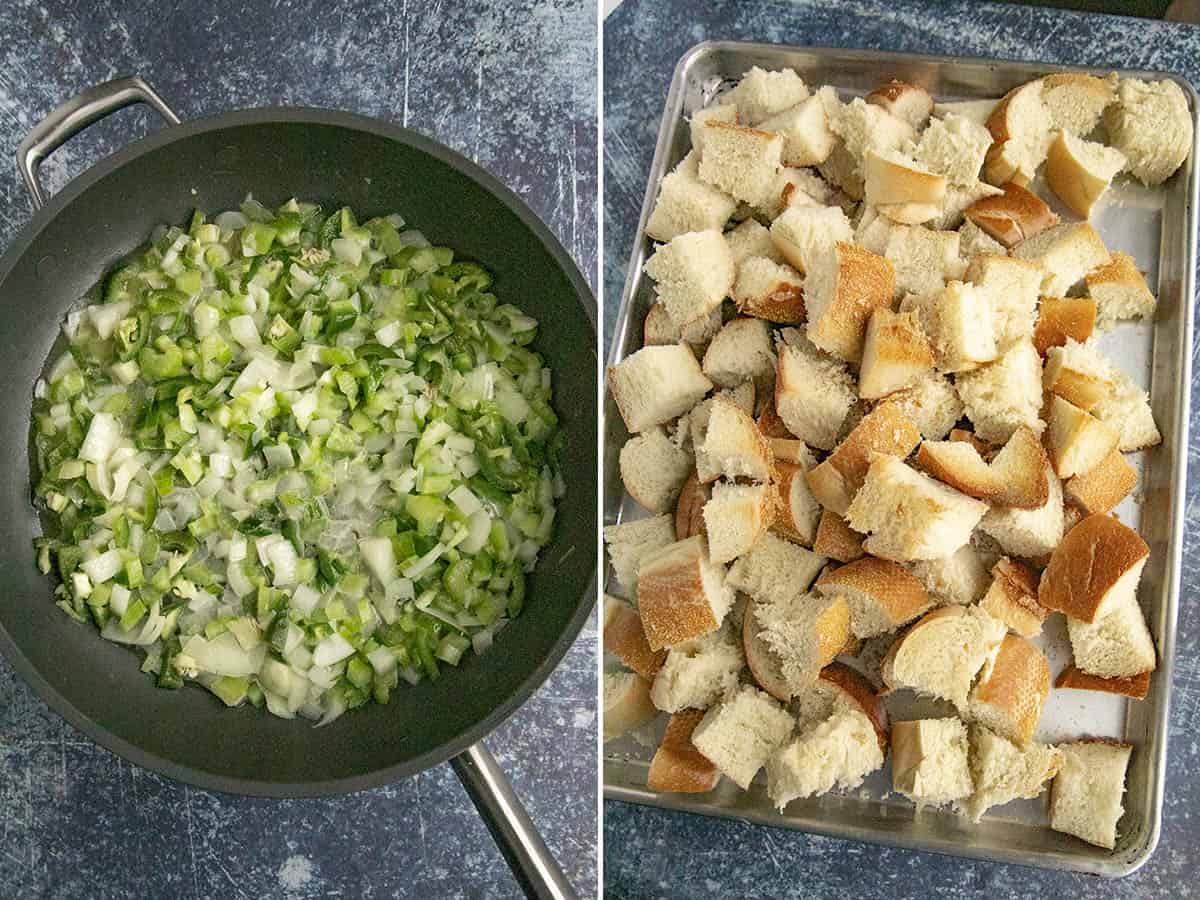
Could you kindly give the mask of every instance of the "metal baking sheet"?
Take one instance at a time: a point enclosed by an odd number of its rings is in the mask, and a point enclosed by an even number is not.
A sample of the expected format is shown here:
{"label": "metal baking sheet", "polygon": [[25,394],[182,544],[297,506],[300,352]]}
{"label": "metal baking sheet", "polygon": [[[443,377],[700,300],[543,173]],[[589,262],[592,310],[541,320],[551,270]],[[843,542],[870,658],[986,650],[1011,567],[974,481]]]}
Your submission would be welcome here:
{"label": "metal baking sheet", "polygon": [[[606,798],[953,855],[1119,876],[1135,871],[1151,855],[1159,838],[1168,736],[1168,715],[1182,549],[1196,233],[1197,166],[1195,147],[1187,163],[1165,186],[1150,190],[1121,177],[1092,221],[1109,247],[1134,255],[1159,299],[1155,322],[1138,325],[1122,324],[1099,340],[1105,354],[1150,392],[1153,411],[1164,440],[1159,447],[1132,457],[1140,476],[1137,492],[1117,510],[1122,520],[1138,529],[1152,550],[1138,593],[1160,656],[1148,697],[1141,702],[1089,692],[1051,690],[1037,737],[1052,742],[1085,735],[1120,737],[1134,744],[1116,849],[1110,852],[1049,829],[1045,800],[1018,801],[993,809],[978,826],[948,811],[918,810],[905,798],[890,793],[890,765],[870,777],[859,790],[794,802],[779,814],[766,796],[764,775],[745,794],[725,779],[713,793],[697,795],[659,794],[645,789],[646,774],[663,718],[654,733],[628,736],[604,746],[604,782]],[[610,354],[612,364],[641,347],[641,325],[654,293],[641,268],[652,245],[643,232],[661,179],[690,148],[687,118],[753,66],[795,69],[809,85],[834,85],[844,97],[864,94],[889,77],[921,84],[939,101],[997,98],[1016,85],[1051,72],[1076,71],[1105,75],[1110,71],[1031,63],[728,42],[706,42],[687,52],[676,68],[666,104]],[[646,515],[622,490],[617,461],[619,449],[628,436],[610,396],[605,402],[604,503],[606,524]],[[1043,639],[1054,676],[1068,662],[1069,651],[1062,616],[1050,619]],[[1117,70],[1123,76],[1176,80],[1190,101],[1194,123],[1200,100],[1187,81],[1169,73]],[[1034,186],[1049,201],[1052,193]]]}

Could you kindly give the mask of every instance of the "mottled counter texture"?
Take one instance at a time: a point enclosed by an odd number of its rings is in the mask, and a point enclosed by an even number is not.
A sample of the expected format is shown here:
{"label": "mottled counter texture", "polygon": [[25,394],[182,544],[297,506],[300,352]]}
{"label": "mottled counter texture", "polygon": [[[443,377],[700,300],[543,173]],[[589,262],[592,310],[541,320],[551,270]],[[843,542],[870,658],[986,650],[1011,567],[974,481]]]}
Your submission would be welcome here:
{"label": "mottled counter texture", "polygon": [[[611,336],[665,98],[675,63],[689,47],[705,39],[727,39],[992,57],[1176,71],[1200,85],[1200,30],[1190,26],[970,2],[798,2],[724,3],[627,1],[605,22],[605,257],[609,262],[604,274],[606,334]],[[1172,703],[1170,764],[1162,836],[1156,853],[1137,874],[1118,881],[958,860],[611,802],[605,803],[605,888],[614,896],[768,897],[935,896],[978,894],[994,897],[1189,896],[1200,889],[1200,830],[1194,817],[1200,806],[1200,784],[1194,774],[1200,760],[1196,735],[1200,725],[1200,616],[1192,600],[1200,581],[1200,544],[1191,533],[1186,542]],[[1192,459],[1200,452],[1195,426],[1191,437]],[[1189,490],[1189,507],[1200,500],[1194,484]],[[862,879],[869,872],[872,888],[864,894]]]}
{"label": "mottled counter texture", "polygon": [[[0,16],[0,149],[9,161],[21,137],[51,108],[88,85],[125,73],[145,76],[184,119],[243,107],[284,104],[327,106],[375,116],[424,131],[474,159],[518,192],[555,231],[591,279],[596,271],[595,5],[588,0],[443,3],[393,2],[222,4],[219,17],[196,4],[115,4],[121,11],[61,0],[45,5],[3,4]],[[236,798],[192,789],[124,763],[61,722],[0,660],[0,897],[121,898],[511,897],[520,894],[488,834],[447,765],[377,791],[331,800],[277,802]],[[591,625],[546,685],[487,741],[570,877],[586,896],[595,896],[595,626]],[[48,185],[59,188],[68,177],[158,124],[143,109],[121,112],[66,146],[46,167]],[[0,245],[6,245],[30,217],[29,200],[12,165],[0,166]]]}

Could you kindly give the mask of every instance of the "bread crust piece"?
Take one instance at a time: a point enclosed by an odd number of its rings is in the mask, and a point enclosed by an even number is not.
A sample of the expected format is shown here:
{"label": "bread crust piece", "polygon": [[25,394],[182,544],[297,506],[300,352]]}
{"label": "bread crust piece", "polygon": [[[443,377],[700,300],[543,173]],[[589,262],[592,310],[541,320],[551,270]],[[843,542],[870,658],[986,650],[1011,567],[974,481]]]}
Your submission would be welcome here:
{"label": "bread crust piece", "polygon": [[933,107],[933,99],[925,89],[907,82],[893,79],[875,88],[865,99],[868,104],[879,106],[898,118],[904,120],[915,129],[921,129],[927,122]]}
{"label": "bread crust piece", "polygon": [[[807,331],[808,337],[816,346],[837,357],[853,362],[860,360],[868,320],[876,308],[890,306],[895,288],[895,271],[890,261],[849,243],[838,241],[828,263],[833,269],[816,277],[820,266],[814,265],[806,282],[809,319]],[[818,282],[826,287],[820,293],[816,290]]]}
{"label": "bread crust piece", "polygon": [[1117,150],[1073,136],[1065,131],[1058,131],[1048,150],[1045,169],[1046,179],[1051,189],[1070,210],[1082,218],[1088,219],[1096,203],[1126,162],[1124,155]]}
{"label": "bread crust piece", "polygon": [[651,683],[665,661],[667,654],[665,649],[654,651],[649,647],[640,616],[631,605],[617,598],[606,595],[604,607],[603,642],[604,649],[618,657],[623,664]]}
{"label": "bread crust piece", "polygon": [[759,414],[756,421],[761,434],[767,439],[775,439],[796,440],[797,436],[792,433],[779,415],[777,410],[774,391],[772,392],[766,405]]}
{"label": "bread crust piece", "polygon": [[1114,448],[1105,458],[1088,472],[1072,477],[1064,483],[1064,495],[1069,501],[1077,506],[1086,514],[1107,513],[1117,506],[1133,489],[1137,482],[1137,472],[1118,449]]}
{"label": "bread crust piece", "polygon": [[1004,637],[995,656],[986,663],[970,695],[968,710],[969,717],[988,725],[994,731],[1022,747],[1027,746],[1036,731],[1044,703],[1050,689],[1050,667],[1042,651],[1024,638],[1009,634]]}
{"label": "bread crust piece", "polygon": [[882,632],[864,626],[863,618],[865,603],[859,598],[868,597],[889,626],[882,631],[893,630],[915,619],[933,605],[921,581],[897,563],[868,556],[826,572],[816,581],[816,589],[825,596],[846,596],[851,609],[853,634],[862,639]]}
{"label": "bread crust piece", "polygon": [[661,743],[652,760],[647,777],[647,788],[661,792],[702,793],[710,791],[716,787],[721,776],[717,768],[696,749],[691,740],[692,734],[704,715],[704,711],[687,709],[672,715]]}
{"label": "bread crust piece", "polygon": [[883,699],[874,689],[866,678],[856,670],[843,663],[835,661],[821,669],[820,680],[837,688],[847,700],[851,702],[867,716],[874,728],[879,741],[881,751],[886,755],[889,744],[890,730],[889,719]]}
{"label": "bread crust piece", "polygon": [[1088,473],[1113,450],[1118,448],[1120,433],[1118,429],[1104,423],[1060,397],[1052,395],[1048,401],[1047,425],[1044,440],[1048,454],[1058,475],[1063,479]]}
{"label": "bread crust piece", "polygon": [[843,516],[865,478],[873,456],[880,453],[905,458],[921,440],[919,429],[893,405],[885,402],[878,405],[864,418],[823,462],[804,474],[813,495],[821,505]]}
{"label": "bread crust piece", "polygon": [[925,440],[918,449],[916,461],[919,466],[934,477],[967,495],[981,499],[991,499],[1005,489],[1001,479],[984,460],[972,444],[958,441],[934,442]]}
{"label": "bread crust piece", "polygon": [[681,489],[676,505],[674,523],[676,539],[681,541],[694,536],[705,534],[703,515],[703,508],[710,496],[710,488],[699,480],[694,470]]}
{"label": "bread crust piece", "polygon": [[853,531],[842,517],[827,509],[822,512],[813,544],[814,552],[833,560],[845,563],[861,558],[864,554],[863,544],[865,536]]}
{"label": "bread crust piece", "polygon": [[[1038,319],[1033,336],[1034,346],[1044,358],[1051,347],[1062,347],[1069,338],[1081,344],[1091,337],[1095,327],[1097,308],[1096,301],[1089,297],[1042,297],[1040,303]],[[1091,274],[1087,276],[1090,285]]]}
{"label": "bread crust piece", "polygon": [[1048,116],[1041,98],[1042,82],[1038,79],[1014,88],[1003,97],[988,117],[986,125],[994,140],[985,160],[984,173],[987,180],[995,185],[1015,180],[1027,184],[1035,175],[1038,167],[1044,158],[1048,139],[1047,128]]}
{"label": "bread crust piece", "polygon": [[866,328],[859,383],[859,396],[865,399],[878,399],[908,386],[923,373],[933,368],[935,358],[915,313],[894,313],[890,309],[881,307],[873,312]]}
{"label": "bread crust piece", "polygon": [[1026,239],[1060,222],[1058,215],[1039,197],[1021,185],[1010,182],[1003,185],[1003,195],[985,197],[968,206],[964,213],[964,217],[1009,250]]}
{"label": "bread crust piece", "polygon": [[996,505],[1020,509],[1040,509],[1049,499],[1050,488],[1047,470],[1049,459],[1041,442],[1031,429],[1025,426],[1019,426],[1005,445],[991,460],[992,470],[998,474],[1005,487],[991,499]]}
{"label": "bread crust piece", "polygon": [[780,701],[786,703],[792,699],[793,693],[782,671],[782,664],[778,656],[762,637],[755,613],[755,607],[759,601],[751,600],[747,606],[744,615],[742,632],[744,657],[754,680],[763,690]]}
{"label": "bread crust piece", "polygon": [[720,625],[732,599],[724,583],[724,570],[709,564],[706,540],[698,536],[669,546],[642,561],[638,579],[638,607],[650,650],[658,650],[716,630]]}
{"label": "bread crust piece", "polygon": [[649,686],[645,679],[633,672],[605,673],[603,686],[604,692],[603,740],[607,742],[643,725],[657,716],[658,712],[649,699]]}
{"label": "bread crust piece", "polygon": [[775,465],[776,477],[773,482],[777,493],[776,512],[771,528],[781,535],[806,547],[811,546],[816,535],[819,507],[805,479],[805,469],[800,465],[778,460]]}
{"label": "bread crust piece", "polygon": [[1072,663],[1061,672],[1055,681],[1054,687],[1060,689],[1072,689],[1102,692],[1123,695],[1140,701],[1147,696],[1151,677],[1153,670],[1144,672],[1133,676],[1106,678],[1085,673]]}
{"label": "bread crust piece", "polygon": [[949,433],[946,439],[957,442],[964,442],[970,444],[983,459],[989,461],[996,454],[997,450],[993,445],[979,438],[971,431],[963,429],[953,428]]}
{"label": "bread crust piece", "polygon": [[1112,251],[1109,264],[1098,267],[1084,277],[1089,294],[1096,306],[1096,316],[1102,331],[1120,319],[1135,318],[1149,319],[1153,317],[1157,302],[1134,258],[1119,251]]}
{"label": "bread crust piece", "polygon": [[867,204],[876,208],[898,205],[912,204],[940,206],[946,192],[947,180],[945,176],[928,171],[914,161],[896,152],[878,152],[868,148],[864,158],[864,199]]}
{"label": "bread crust piece", "polygon": [[992,568],[993,580],[980,604],[990,614],[1007,625],[1010,630],[1025,638],[1031,638],[1040,633],[1044,622],[1051,612],[1038,601],[1038,578],[1029,567],[1003,556]]}
{"label": "bread crust piece", "polygon": [[1110,516],[1098,514],[1089,516],[1068,532],[1053,553],[1039,584],[1039,601],[1042,605],[1087,623],[1093,623],[1107,611],[1105,602],[1117,582],[1142,567],[1149,554],[1149,547],[1137,533]]}
{"label": "bread crust piece", "polygon": [[741,314],[781,324],[802,323],[805,318],[803,279],[789,267],[775,263],[764,257],[753,257],[740,265],[732,290],[733,298]]}

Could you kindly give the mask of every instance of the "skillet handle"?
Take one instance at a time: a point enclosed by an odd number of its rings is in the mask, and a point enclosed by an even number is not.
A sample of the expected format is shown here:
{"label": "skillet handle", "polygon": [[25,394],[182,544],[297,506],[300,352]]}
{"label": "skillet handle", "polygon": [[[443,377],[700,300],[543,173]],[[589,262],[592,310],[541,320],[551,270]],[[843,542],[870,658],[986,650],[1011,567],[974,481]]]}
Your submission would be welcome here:
{"label": "skillet handle", "polygon": [[91,87],[59,106],[38,123],[20,144],[17,153],[17,165],[31,194],[34,208],[38,209],[45,205],[48,198],[38,180],[37,173],[40,164],[56,149],[76,134],[95,122],[124,107],[141,102],[151,106],[171,125],[178,125],[181,121],[157,93],[139,77],[133,76],[113,80]]}
{"label": "skillet handle", "polygon": [[454,771],[484,820],[516,879],[527,897],[543,900],[574,900],[576,894],[562,872],[494,758],[481,742],[471,746],[450,761]]}

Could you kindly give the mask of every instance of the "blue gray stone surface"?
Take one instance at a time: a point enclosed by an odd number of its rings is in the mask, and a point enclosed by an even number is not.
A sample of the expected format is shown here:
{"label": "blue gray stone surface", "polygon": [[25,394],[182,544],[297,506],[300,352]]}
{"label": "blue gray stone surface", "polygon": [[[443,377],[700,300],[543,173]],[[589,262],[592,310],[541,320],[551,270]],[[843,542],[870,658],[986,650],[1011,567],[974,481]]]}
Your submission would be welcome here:
{"label": "blue gray stone surface", "polygon": [[[562,240],[594,285],[596,268],[596,9],[590,0],[475,2],[299,2],[202,4],[90,4],[56,1],[0,5],[0,151],[10,161],[21,138],[51,108],[92,83],[128,73],[144,76],[185,119],[244,107],[287,104],[323,106],[372,115],[422,131],[473,158],[520,194]],[[447,765],[385,788],[333,800],[273,801],[239,798],[192,789],[121,761],[60,721],[0,660],[0,898],[119,898],[514,897],[520,893],[482,823]],[[595,896],[596,629],[592,622],[547,684],[487,742],[582,896]],[[158,124],[143,107],[119,113],[68,144],[45,165],[45,182],[53,187]],[[0,246],[9,243],[32,214],[28,198],[12,164],[0,167]]]}
{"label": "blue gray stone surface", "polygon": [[[675,62],[689,47],[703,40],[722,39],[946,54],[1174,71],[1200,85],[1200,30],[1193,26],[976,2],[919,2],[915,0],[727,3],[627,0],[604,23],[605,116],[604,283],[606,335],[611,335],[651,162],[662,110]],[[904,851],[613,802],[604,803],[604,875],[608,894],[621,897],[948,896],[975,894],[991,897],[1188,897],[1200,891],[1200,781],[1194,776],[1200,761],[1200,614],[1192,600],[1200,583],[1200,543],[1191,532],[1186,537],[1170,727],[1170,760],[1161,839],[1156,853],[1138,873],[1118,881]],[[1194,462],[1200,452],[1200,439],[1193,421],[1189,458]],[[1200,489],[1188,487],[1189,511],[1200,499]]]}

